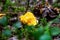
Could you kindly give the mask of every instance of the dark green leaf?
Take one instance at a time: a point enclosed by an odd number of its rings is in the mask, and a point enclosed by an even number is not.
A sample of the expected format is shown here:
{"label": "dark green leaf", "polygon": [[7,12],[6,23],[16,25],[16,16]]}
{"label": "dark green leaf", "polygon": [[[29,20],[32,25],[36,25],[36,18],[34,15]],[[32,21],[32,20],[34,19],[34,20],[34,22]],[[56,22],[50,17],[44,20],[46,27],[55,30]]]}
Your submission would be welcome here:
{"label": "dark green leaf", "polygon": [[53,23],[60,23],[60,19],[58,18],[56,19],[55,19]]}
{"label": "dark green leaf", "polygon": [[11,35],[11,31],[9,30],[5,30],[1,33],[5,36],[10,36]]}
{"label": "dark green leaf", "polygon": [[18,28],[22,27],[22,26],[21,22],[17,22],[13,24],[13,27]]}
{"label": "dark green leaf", "polygon": [[47,23],[46,27],[45,25],[45,30],[49,30],[50,27],[53,22],[54,21],[49,21],[51,22]]}
{"label": "dark green leaf", "polygon": [[5,15],[4,17],[0,19],[0,24],[4,26],[6,26],[8,22],[7,19],[7,17]]}
{"label": "dark green leaf", "polygon": [[51,28],[51,34],[54,36],[58,35],[60,32],[60,28],[58,27],[55,27]]}

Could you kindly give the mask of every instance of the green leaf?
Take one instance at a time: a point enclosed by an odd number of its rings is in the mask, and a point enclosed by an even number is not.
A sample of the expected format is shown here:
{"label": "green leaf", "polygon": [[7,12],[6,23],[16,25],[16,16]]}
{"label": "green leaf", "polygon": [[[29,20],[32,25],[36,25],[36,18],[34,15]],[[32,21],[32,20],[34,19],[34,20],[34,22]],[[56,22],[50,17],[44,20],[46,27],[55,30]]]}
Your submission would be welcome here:
{"label": "green leaf", "polygon": [[51,22],[47,23],[46,27],[45,25],[45,30],[49,30],[50,27],[53,22],[54,21],[49,21]]}
{"label": "green leaf", "polygon": [[60,32],[60,28],[58,27],[53,27],[52,29],[51,27],[51,32],[52,36],[55,36],[59,34]]}
{"label": "green leaf", "polygon": [[3,36],[9,37],[10,35],[11,37],[11,30],[5,30],[2,32]]}
{"label": "green leaf", "polygon": [[27,9],[26,8],[22,6],[17,9],[20,10],[22,12],[23,12]]}
{"label": "green leaf", "polygon": [[38,29],[37,27],[33,33],[34,38],[35,40],[39,40],[39,37],[44,33],[44,29],[43,26],[40,26]]}
{"label": "green leaf", "polygon": [[[39,40],[52,40],[51,35],[49,27],[48,29],[46,29],[43,35],[39,37]],[[49,24],[48,27],[50,26]]]}
{"label": "green leaf", "polygon": [[41,21],[41,25],[42,24],[45,26],[47,23],[46,18],[43,18],[39,21]]}
{"label": "green leaf", "polygon": [[52,40],[51,36],[46,34],[42,35],[39,39],[40,40]]}
{"label": "green leaf", "polygon": [[13,27],[18,28],[22,27],[22,26],[21,22],[17,22],[13,24]]}
{"label": "green leaf", "polygon": [[28,33],[29,32],[34,31],[35,27],[36,26],[30,25],[30,26],[25,24],[24,27],[25,31],[26,29]]}
{"label": "green leaf", "polygon": [[4,17],[0,19],[0,24],[4,26],[6,26],[8,22],[7,17],[5,15]]}
{"label": "green leaf", "polygon": [[53,23],[60,23],[60,19],[58,18],[56,19],[55,19]]}

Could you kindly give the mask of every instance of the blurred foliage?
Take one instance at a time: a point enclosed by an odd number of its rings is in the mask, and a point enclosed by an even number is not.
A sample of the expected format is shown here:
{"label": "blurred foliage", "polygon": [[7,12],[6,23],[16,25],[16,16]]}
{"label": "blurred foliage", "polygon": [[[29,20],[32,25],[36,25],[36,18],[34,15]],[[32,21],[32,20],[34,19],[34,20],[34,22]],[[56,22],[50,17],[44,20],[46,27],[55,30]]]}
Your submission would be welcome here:
{"label": "blurred foliage", "polygon": [[[54,19],[48,22],[48,23],[46,18],[39,18],[38,24],[36,26],[32,26],[32,25],[30,26],[25,24],[25,25],[23,24],[19,21],[19,15],[23,14],[24,13],[28,11],[32,11],[34,9],[34,7],[37,4],[37,0],[33,0],[34,1],[30,0],[30,1],[32,1],[32,3],[28,2],[29,0],[22,0],[20,2],[23,1],[23,2],[26,2],[26,4],[24,5],[24,4],[22,5],[22,3],[19,3],[19,0],[11,1],[11,0],[6,0],[2,2],[2,0],[0,0],[0,2],[2,4],[2,7],[1,8],[2,8],[1,12],[4,12],[7,15],[2,17],[2,18],[0,18],[0,28],[1,30],[0,30],[0,36],[1,37],[0,40],[6,40],[15,35],[15,36],[18,36],[18,39],[21,40],[25,38],[25,40],[52,40],[52,36],[57,36],[57,35],[60,35],[60,28],[59,27],[55,27],[55,26],[52,27],[51,25],[52,25],[52,23],[60,23],[60,19],[59,18],[60,18],[60,15]],[[60,4],[59,4],[56,2],[52,4],[53,7],[57,7],[60,8]],[[44,4],[45,2],[44,0],[42,0],[42,4]],[[2,26],[2,29],[1,29],[1,26]],[[33,6],[31,7],[31,5]],[[21,11],[22,13],[20,13]],[[17,13],[15,14],[15,13]],[[15,17],[17,17],[15,18]],[[16,19],[16,18],[18,18]],[[11,20],[10,20],[11,19]]]}
{"label": "blurred foliage", "polygon": [[56,0],[52,5],[54,6],[52,7],[56,7],[60,8],[60,4],[59,0]]}

